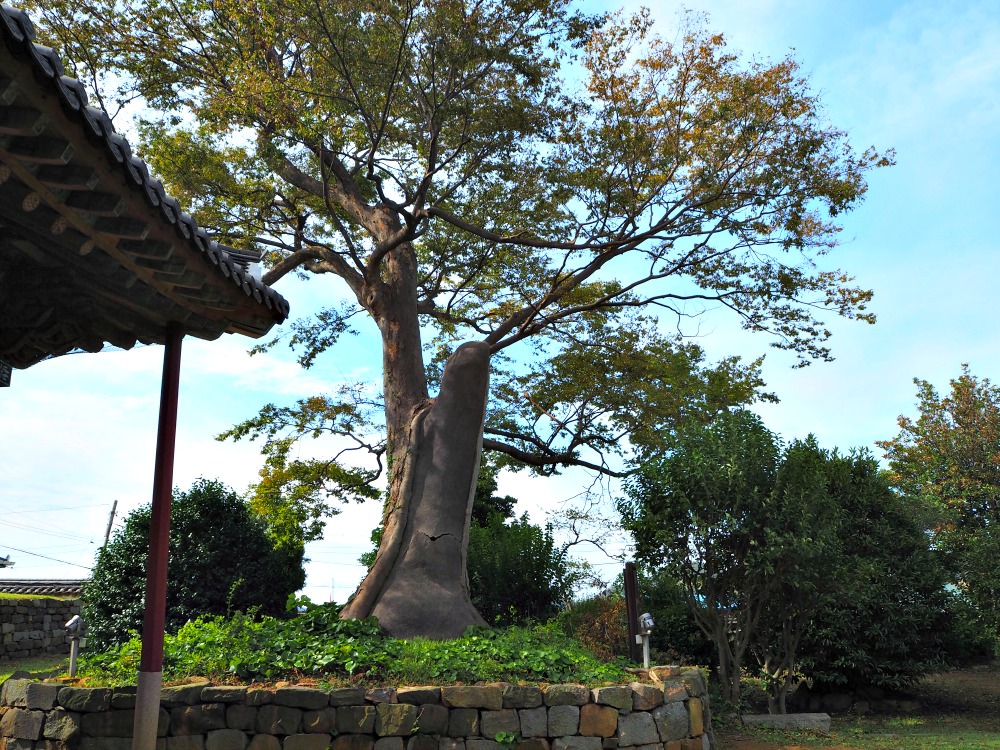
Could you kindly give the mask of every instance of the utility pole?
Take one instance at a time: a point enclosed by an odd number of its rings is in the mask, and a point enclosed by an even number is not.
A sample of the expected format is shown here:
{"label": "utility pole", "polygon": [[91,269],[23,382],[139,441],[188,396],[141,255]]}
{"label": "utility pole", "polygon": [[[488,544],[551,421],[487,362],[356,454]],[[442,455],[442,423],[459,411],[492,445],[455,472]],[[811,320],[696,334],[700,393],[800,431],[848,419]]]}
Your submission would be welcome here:
{"label": "utility pole", "polygon": [[112,508],[110,512],[104,540],[105,547],[108,543],[114,519],[118,502],[116,498],[113,502]]}
{"label": "utility pole", "polygon": [[624,582],[628,628],[628,644],[629,658],[636,663],[641,663],[643,659],[641,647],[638,601],[638,587],[636,566],[634,562],[626,562],[624,570]]}

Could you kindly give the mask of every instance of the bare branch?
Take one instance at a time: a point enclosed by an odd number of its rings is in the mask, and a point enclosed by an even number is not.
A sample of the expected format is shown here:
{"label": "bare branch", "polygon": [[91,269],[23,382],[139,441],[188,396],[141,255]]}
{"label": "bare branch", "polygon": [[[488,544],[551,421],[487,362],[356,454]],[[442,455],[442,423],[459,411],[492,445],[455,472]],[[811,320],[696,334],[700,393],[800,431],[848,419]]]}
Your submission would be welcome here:
{"label": "bare branch", "polygon": [[[576,466],[596,471],[609,476],[622,478],[631,475],[632,471],[619,471],[611,469],[607,464],[599,464],[579,458],[571,453],[557,452],[549,450],[543,450],[537,453],[528,451],[507,443],[483,436],[483,449],[499,452],[511,457],[526,465],[534,467],[545,475],[551,475],[559,466]],[[491,429],[487,428],[487,432],[494,433]],[[529,439],[524,442],[534,442]]]}

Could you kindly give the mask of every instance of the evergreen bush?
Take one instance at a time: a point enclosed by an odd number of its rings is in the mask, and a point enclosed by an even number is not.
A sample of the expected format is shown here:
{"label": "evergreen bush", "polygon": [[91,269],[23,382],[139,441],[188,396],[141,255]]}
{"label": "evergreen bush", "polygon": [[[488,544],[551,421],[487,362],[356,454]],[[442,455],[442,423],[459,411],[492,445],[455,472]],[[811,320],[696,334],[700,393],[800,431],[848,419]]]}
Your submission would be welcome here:
{"label": "evergreen bush", "polygon": [[[172,502],[165,629],[173,634],[188,621],[204,615],[221,615],[242,610],[277,616],[284,614],[288,597],[304,584],[302,546],[276,546],[270,537],[264,520],[252,513],[243,499],[218,481],[198,479],[186,493],[175,490]],[[113,537],[98,553],[92,575],[83,588],[84,610],[89,649],[101,650],[123,643],[142,626],[152,506],[146,505],[131,513]]]}

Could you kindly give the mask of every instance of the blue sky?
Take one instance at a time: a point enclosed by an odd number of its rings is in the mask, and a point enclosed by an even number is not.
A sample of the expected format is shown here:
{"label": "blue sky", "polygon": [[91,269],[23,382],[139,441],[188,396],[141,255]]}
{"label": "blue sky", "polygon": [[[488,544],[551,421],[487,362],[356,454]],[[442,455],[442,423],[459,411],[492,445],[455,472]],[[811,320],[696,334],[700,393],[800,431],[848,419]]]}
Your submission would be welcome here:
{"label": "blue sky", "polygon": [[[713,359],[735,353],[752,358],[766,353],[765,380],[783,401],[760,409],[769,427],[788,439],[814,433],[825,448],[869,447],[895,434],[895,417],[914,411],[914,376],[929,380],[943,390],[967,361],[976,375],[1000,379],[995,317],[1000,258],[995,221],[1000,155],[1000,7],[994,2],[907,2],[839,0],[703,0],[686,6],[709,13],[709,27],[725,34],[732,49],[768,60],[794,54],[824,103],[828,121],[848,131],[855,149],[895,147],[898,166],[872,174],[866,202],[845,219],[841,245],[829,259],[876,292],[873,308],[880,320],[872,326],[829,318],[835,362],[792,370],[792,357],[769,348],[766,339],[743,332],[726,316],[707,316],[699,341]],[[62,357],[14,374],[12,387],[0,391],[0,556],[10,555],[16,566],[0,572],[2,578],[84,578],[105,532],[113,500],[119,501],[119,516],[149,501],[162,350],[155,348]],[[283,404],[338,380],[377,380],[378,347],[370,329],[310,371],[301,371],[285,350],[248,358],[249,340],[228,336],[216,342],[185,340],[175,484],[185,488],[198,476],[217,478],[242,491],[255,478],[260,456],[254,444],[217,443],[212,437],[270,400]],[[351,507],[331,522],[326,539],[310,546],[306,594],[317,601],[344,600],[363,574],[356,562],[380,513],[375,505]],[[505,477],[500,490],[516,495],[536,520],[586,487],[587,477],[568,473],[555,480],[530,480],[525,474]],[[309,313],[333,281],[320,279],[305,283],[287,279],[277,287],[291,302],[294,317]],[[678,5],[663,3],[653,9],[663,35],[672,37]],[[610,578],[618,565],[591,554]]]}

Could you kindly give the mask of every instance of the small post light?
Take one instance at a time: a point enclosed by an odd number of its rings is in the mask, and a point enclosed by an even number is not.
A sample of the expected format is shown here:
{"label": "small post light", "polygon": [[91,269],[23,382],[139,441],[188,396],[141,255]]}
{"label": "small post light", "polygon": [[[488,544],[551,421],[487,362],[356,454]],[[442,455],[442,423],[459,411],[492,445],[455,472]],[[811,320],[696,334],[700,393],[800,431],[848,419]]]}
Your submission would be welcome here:
{"label": "small post light", "polygon": [[647,612],[640,615],[639,620],[639,634],[636,640],[641,640],[643,651],[643,667],[648,668],[650,664],[650,636],[654,626],[654,621],[652,615]]}
{"label": "small post light", "polygon": [[76,676],[78,655],[79,655],[80,639],[80,633],[83,622],[79,615],[74,615],[64,626],[70,636],[70,656],[69,675],[71,678]]}

